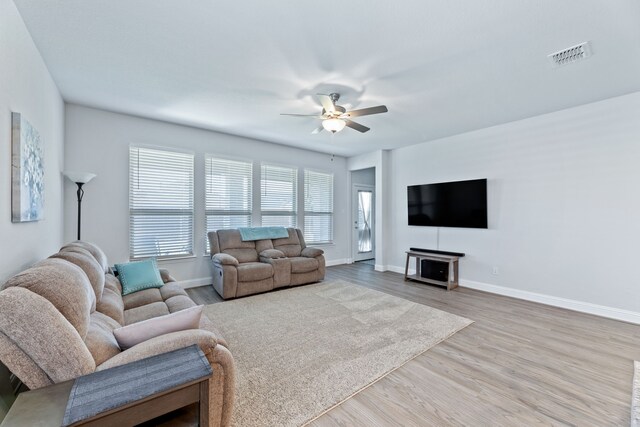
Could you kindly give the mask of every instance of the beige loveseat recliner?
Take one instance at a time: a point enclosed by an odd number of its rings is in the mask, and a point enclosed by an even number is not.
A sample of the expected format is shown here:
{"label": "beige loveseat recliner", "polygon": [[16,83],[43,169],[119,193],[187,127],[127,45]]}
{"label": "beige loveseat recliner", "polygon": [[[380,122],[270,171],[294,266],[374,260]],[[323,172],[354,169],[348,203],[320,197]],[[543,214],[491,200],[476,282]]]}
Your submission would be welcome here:
{"label": "beige loveseat recliner", "polygon": [[175,332],[159,336],[122,351],[119,347],[113,333],[115,328],[181,310],[196,305],[166,271],[160,270],[164,285],[159,288],[148,289],[123,296],[120,281],[111,272],[105,255],[96,245],[79,241],[66,245],[57,253],[11,278],[0,287],[0,361],[28,387],[34,389],[73,379],[83,375],[143,359],[155,355],[196,344],[201,348],[214,370],[209,391],[210,406],[209,421],[212,426],[229,426],[234,400],[234,362],[225,341],[209,319],[203,313],[200,329]]}
{"label": "beige loveseat recliner", "polygon": [[299,229],[287,228],[288,238],[268,239],[252,241],[242,241],[240,233],[237,229],[226,229],[209,232],[208,237],[210,246],[213,276],[213,287],[223,299],[239,297],[269,291],[273,289],[322,281],[325,275],[325,260],[321,249],[306,246],[302,233]]}

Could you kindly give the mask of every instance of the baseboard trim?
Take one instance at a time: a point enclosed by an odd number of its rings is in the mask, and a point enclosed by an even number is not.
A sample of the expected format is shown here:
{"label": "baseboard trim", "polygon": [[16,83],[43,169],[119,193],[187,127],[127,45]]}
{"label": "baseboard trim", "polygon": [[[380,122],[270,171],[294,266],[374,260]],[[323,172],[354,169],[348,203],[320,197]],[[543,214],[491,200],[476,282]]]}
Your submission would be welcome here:
{"label": "baseboard trim", "polygon": [[[460,279],[459,285],[462,287],[534,302],[575,311],[635,324],[640,324],[640,313],[632,311],[585,302],[544,294],[521,290],[464,279]],[[386,266],[387,270],[402,274],[404,274],[404,268],[397,266]],[[415,274],[415,270],[410,269],[408,274]],[[381,271],[385,270],[378,270],[376,265],[376,270]]]}
{"label": "baseboard trim", "polygon": [[468,288],[530,301],[552,306],[563,308],[574,311],[585,313],[635,324],[640,324],[640,313],[632,311],[575,300],[511,288],[468,280],[460,279],[460,286]]}
{"label": "baseboard trim", "polygon": [[[404,267],[394,266],[380,266],[385,268],[383,269],[385,270],[377,270],[380,271],[390,271],[404,275],[405,271]],[[415,269],[409,269],[407,274],[411,275],[416,274],[416,273]]]}
{"label": "baseboard trim", "polygon": [[335,266],[337,265],[350,264],[354,261],[348,258],[344,258],[342,259],[326,260],[325,263],[326,266]]}
{"label": "baseboard trim", "polygon": [[198,287],[212,284],[212,278],[210,277],[202,277],[204,278],[199,278],[187,280],[177,281],[176,283],[182,287],[184,289]]}

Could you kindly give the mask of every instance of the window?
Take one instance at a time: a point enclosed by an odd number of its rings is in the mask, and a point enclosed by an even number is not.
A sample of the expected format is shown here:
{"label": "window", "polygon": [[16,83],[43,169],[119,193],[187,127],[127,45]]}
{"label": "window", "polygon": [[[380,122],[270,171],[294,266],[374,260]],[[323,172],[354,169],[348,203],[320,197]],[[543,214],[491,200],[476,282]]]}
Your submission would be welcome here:
{"label": "window", "polygon": [[206,225],[207,231],[212,231],[227,228],[250,227],[252,223],[252,162],[239,161],[216,158],[207,156],[205,160],[206,180]]}
{"label": "window", "polygon": [[304,170],[304,231],[305,241],[312,244],[327,243],[333,243],[333,174],[313,171],[309,170]]}
{"label": "window", "polygon": [[297,221],[297,169],[289,167],[262,164],[261,171],[261,226],[273,226],[296,227]]}
{"label": "window", "polygon": [[174,257],[193,255],[194,176],[194,158],[193,154],[138,147],[130,147],[129,205],[130,213],[130,257],[134,259],[154,256],[159,257]]}

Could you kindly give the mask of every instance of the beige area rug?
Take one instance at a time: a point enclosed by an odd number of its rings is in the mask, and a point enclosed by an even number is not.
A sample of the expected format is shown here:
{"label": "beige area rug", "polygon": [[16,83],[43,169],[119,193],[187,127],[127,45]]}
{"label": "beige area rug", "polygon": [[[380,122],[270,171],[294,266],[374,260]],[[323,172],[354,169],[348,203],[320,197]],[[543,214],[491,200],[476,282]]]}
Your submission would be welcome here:
{"label": "beige area rug", "polygon": [[640,427],[640,362],[635,360],[634,365],[634,373],[632,393],[631,414],[631,427]]}
{"label": "beige area rug", "polygon": [[237,381],[234,426],[297,426],[305,424],[471,323],[470,320],[423,305],[342,281],[334,281],[283,290],[207,306],[204,313],[218,326],[228,342],[236,363]]}

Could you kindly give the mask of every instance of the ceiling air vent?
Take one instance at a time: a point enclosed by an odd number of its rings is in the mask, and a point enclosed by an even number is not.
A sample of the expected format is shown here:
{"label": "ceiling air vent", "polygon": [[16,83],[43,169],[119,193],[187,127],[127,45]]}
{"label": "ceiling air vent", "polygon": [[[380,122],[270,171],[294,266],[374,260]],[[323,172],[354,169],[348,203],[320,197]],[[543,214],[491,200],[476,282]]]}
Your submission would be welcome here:
{"label": "ceiling air vent", "polygon": [[554,67],[558,67],[570,64],[586,58],[591,56],[591,50],[589,41],[579,44],[557,52],[548,55],[549,60],[550,60]]}

